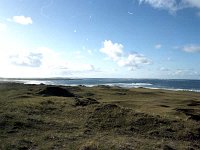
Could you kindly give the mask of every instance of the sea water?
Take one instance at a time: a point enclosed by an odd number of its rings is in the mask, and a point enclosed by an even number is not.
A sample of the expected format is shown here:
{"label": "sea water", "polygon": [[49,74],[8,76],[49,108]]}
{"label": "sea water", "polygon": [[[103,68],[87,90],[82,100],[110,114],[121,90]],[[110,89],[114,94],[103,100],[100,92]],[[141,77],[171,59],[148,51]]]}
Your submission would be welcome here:
{"label": "sea water", "polygon": [[136,88],[141,87],[145,88],[158,89],[179,90],[191,91],[200,92],[200,80],[196,80],[178,79],[142,79],[122,78],[82,78],[72,79],[56,78],[44,79],[40,78],[42,79],[1,79],[1,81],[20,82],[26,84],[39,84],[56,85],[75,86],[82,85],[90,87],[95,86],[101,85],[116,86],[127,88]]}

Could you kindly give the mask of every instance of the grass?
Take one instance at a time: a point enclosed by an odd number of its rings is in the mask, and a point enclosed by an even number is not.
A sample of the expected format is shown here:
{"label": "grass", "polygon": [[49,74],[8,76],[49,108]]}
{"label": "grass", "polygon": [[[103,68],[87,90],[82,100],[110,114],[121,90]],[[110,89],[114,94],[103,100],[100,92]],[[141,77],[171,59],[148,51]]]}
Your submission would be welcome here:
{"label": "grass", "polygon": [[42,85],[27,85],[12,83],[0,83],[0,149],[54,149],[87,150],[107,149],[112,150],[150,149],[162,149],[166,150],[175,149],[200,149],[200,126],[199,122],[200,110],[200,93],[176,91],[154,90],[141,88],[131,89],[125,89],[117,87],[99,86],[90,88],[81,86],[73,87],[58,87]]}

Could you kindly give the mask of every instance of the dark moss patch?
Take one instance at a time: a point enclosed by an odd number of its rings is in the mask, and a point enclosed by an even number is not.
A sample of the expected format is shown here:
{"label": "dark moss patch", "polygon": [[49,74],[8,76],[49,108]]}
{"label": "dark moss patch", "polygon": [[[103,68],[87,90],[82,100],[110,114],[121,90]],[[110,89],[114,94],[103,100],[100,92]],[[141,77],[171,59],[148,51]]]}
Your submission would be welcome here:
{"label": "dark moss patch", "polygon": [[197,121],[200,121],[200,115],[198,115],[190,114],[189,120],[190,119]]}
{"label": "dark moss patch", "polygon": [[14,117],[10,115],[4,114],[0,116],[0,128],[6,130],[4,129],[8,128],[11,123],[10,123],[13,119]]}
{"label": "dark moss patch", "polygon": [[13,97],[15,99],[22,99],[31,98],[33,96],[27,95],[21,95]]}
{"label": "dark moss patch", "polygon": [[114,94],[118,95],[126,95],[126,93],[122,92],[118,92]]}
{"label": "dark moss patch", "polygon": [[189,116],[189,119],[191,119],[195,121],[200,121],[200,111],[196,109],[189,109],[181,108],[177,108],[176,111],[179,112],[183,113],[188,116]]}
{"label": "dark moss patch", "polygon": [[190,102],[186,105],[189,106],[200,106],[200,102],[198,101],[193,100],[189,101]]}
{"label": "dark moss patch", "polygon": [[23,150],[27,150],[34,149],[38,146],[31,141],[27,140],[23,139],[25,140],[20,140],[15,144],[17,145],[13,145],[13,149],[15,147],[16,149]]}
{"label": "dark moss patch", "polygon": [[167,108],[171,106],[165,105],[158,105],[158,106]]}

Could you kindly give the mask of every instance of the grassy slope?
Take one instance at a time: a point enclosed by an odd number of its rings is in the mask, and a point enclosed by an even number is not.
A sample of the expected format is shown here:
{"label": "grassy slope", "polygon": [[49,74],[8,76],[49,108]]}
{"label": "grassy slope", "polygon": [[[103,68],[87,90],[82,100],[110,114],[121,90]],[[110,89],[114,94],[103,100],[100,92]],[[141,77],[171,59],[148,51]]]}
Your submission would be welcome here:
{"label": "grassy slope", "polygon": [[136,89],[124,89],[116,87],[112,87],[102,86],[90,88],[82,87],[63,87],[76,95],[76,97],[45,96],[37,93],[47,87],[44,85],[38,85],[6,84],[0,84],[0,149],[79,149],[84,150],[107,149],[127,150],[134,149],[200,149],[200,123],[199,119],[200,113],[200,93],[186,92],[179,92],[159,90],[152,90],[140,88]]}

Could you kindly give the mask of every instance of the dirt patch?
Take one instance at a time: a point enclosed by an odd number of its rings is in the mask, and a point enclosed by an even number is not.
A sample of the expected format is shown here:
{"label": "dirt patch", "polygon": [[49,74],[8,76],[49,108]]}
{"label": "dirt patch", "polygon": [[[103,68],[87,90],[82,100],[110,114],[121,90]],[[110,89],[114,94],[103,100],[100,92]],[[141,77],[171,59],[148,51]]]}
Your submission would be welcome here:
{"label": "dirt patch", "polygon": [[46,96],[54,96],[69,97],[75,97],[75,95],[69,91],[63,88],[55,86],[50,86],[48,87],[47,87],[39,92],[38,93],[39,95]]}

